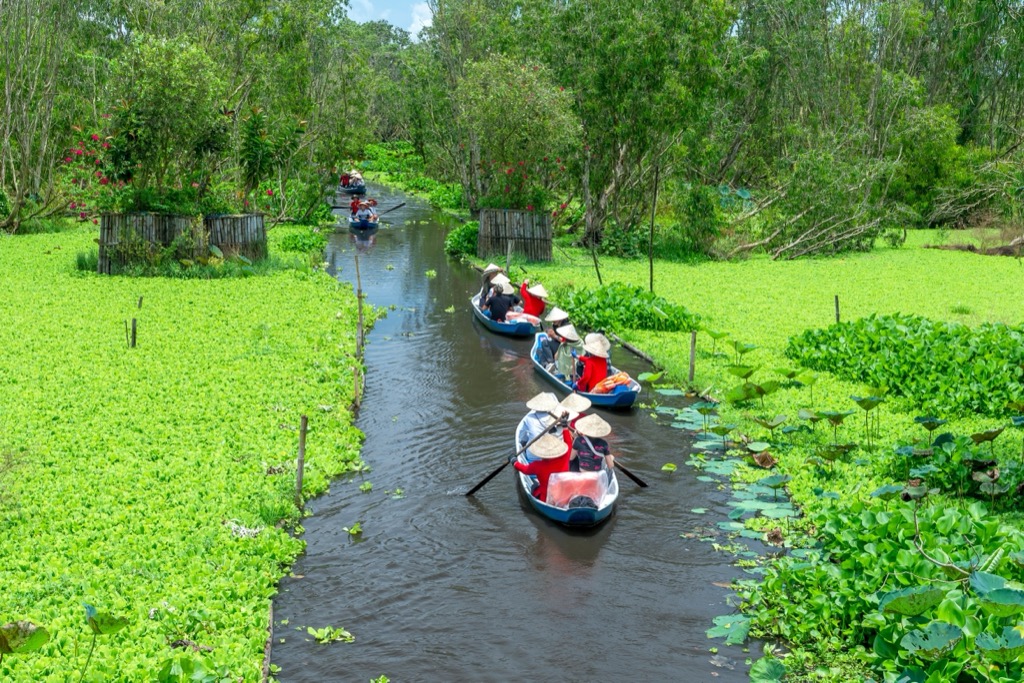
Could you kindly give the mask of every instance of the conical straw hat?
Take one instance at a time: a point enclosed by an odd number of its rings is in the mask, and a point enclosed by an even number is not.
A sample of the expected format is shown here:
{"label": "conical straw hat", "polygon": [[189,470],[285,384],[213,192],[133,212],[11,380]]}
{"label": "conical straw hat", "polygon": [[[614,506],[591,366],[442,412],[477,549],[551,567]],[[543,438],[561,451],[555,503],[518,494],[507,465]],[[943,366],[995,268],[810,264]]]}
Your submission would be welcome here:
{"label": "conical straw hat", "polygon": [[510,284],[509,278],[503,273],[499,273],[494,276],[491,281],[493,285],[494,284],[500,286],[504,284]]}
{"label": "conical straw hat", "polygon": [[563,320],[567,320],[570,316],[566,312],[556,306],[548,314],[545,318],[546,321],[551,322],[555,322]]}
{"label": "conical straw hat", "polygon": [[575,393],[571,393],[560,402],[560,405],[568,410],[579,413],[583,413],[591,407],[591,401],[585,397]]}
{"label": "conical straw hat", "polygon": [[543,299],[548,297],[548,293],[542,284],[536,284],[526,289],[529,293],[535,296]]}
{"label": "conical straw hat", "polygon": [[579,337],[573,325],[565,325],[556,329],[555,331],[558,335],[571,342],[579,342]]}
{"label": "conical straw hat", "polygon": [[499,272],[503,269],[501,267],[493,263],[490,263],[484,268],[483,273],[485,275]]}
{"label": "conical straw hat", "polygon": [[603,358],[609,358],[610,343],[604,336],[598,333],[592,333],[585,336],[583,346],[584,350],[593,355]]}
{"label": "conical straw hat", "polygon": [[551,412],[560,406],[559,402],[555,394],[551,392],[543,392],[528,400],[525,406],[534,411]]}
{"label": "conical straw hat", "polygon": [[599,416],[595,414],[591,414],[580,418],[573,426],[576,431],[585,436],[593,438],[598,438],[606,436],[611,433],[611,426]]}
{"label": "conical straw hat", "polygon": [[544,459],[554,459],[562,456],[568,451],[568,446],[563,439],[546,433],[529,448],[529,451],[533,456]]}

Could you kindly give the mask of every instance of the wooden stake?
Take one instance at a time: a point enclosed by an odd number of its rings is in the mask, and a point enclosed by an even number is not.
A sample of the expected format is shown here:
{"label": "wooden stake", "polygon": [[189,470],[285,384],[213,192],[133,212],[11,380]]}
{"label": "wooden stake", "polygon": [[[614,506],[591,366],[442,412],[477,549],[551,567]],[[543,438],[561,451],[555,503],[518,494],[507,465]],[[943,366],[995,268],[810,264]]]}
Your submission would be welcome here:
{"label": "wooden stake", "polygon": [[301,510],[303,508],[302,495],[302,491],[304,471],[305,449],[306,437],[308,422],[306,415],[302,415],[300,420],[299,440],[297,462],[296,485],[295,501],[296,507]]}
{"label": "wooden stake", "polygon": [[130,348],[136,348],[137,332],[137,319],[133,318],[131,322],[131,333]]}
{"label": "wooden stake", "polygon": [[691,332],[689,365],[688,382],[691,383],[694,381],[695,371],[695,362],[696,342],[697,334],[696,330]]}
{"label": "wooden stake", "polygon": [[127,319],[124,320],[125,330],[126,346],[130,347],[131,344],[129,328],[129,324]]}
{"label": "wooden stake", "polygon": [[143,298],[141,295],[138,300],[137,307],[139,309],[141,309]]}
{"label": "wooden stake", "polygon": [[837,324],[840,323],[840,311],[839,296],[835,294],[835,319]]}

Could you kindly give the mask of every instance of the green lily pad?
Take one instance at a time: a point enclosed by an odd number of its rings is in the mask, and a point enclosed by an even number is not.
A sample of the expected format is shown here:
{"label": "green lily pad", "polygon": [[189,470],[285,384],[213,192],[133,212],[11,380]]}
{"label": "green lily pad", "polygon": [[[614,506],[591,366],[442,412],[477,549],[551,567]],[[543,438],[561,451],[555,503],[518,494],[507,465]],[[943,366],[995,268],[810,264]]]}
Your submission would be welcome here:
{"label": "green lily pad", "polygon": [[887,592],[881,595],[879,601],[879,609],[884,612],[900,614],[908,616],[917,616],[936,606],[943,600],[946,591],[936,586],[925,585],[910,587],[894,591]]}
{"label": "green lily pad", "polygon": [[690,511],[695,514],[705,514],[707,513],[707,509],[705,508],[694,508]]}
{"label": "green lily pad", "polygon": [[772,430],[784,423],[789,418],[785,415],[778,415],[770,420],[757,417],[753,418],[756,423],[767,429]]}
{"label": "green lily pad", "polygon": [[666,396],[685,396],[687,392],[677,389],[669,389],[659,388],[654,390],[660,394]]}
{"label": "green lily pad", "polygon": [[642,372],[637,377],[638,381],[657,382],[662,376],[664,372]]}
{"label": "green lily pad", "polygon": [[809,410],[805,409],[801,409],[798,413],[798,418],[804,420],[809,420],[813,424],[823,419],[823,416],[814,411]]}
{"label": "green lily pad", "polygon": [[761,510],[760,514],[764,517],[772,519],[794,518],[799,516],[799,513],[791,507],[787,506],[779,506],[777,507],[772,507]]}
{"label": "green lily pad", "polygon": [[1007,617],[1024,613],[1024,591],[1010,588],[1001,588],[985,592],[977,596],[977,600],[983,611],[997,617]]}
{"label": "green lily pad", "polygon": [[677,470],[677,466],[673,463],[667,463],[662,466],[661,470],[668,472],[674,472]]}
{"label": "green lily pad", "polygon": [[706,631],[707,638],[717,638],[724,637],[726,645],[737,645],[741,644],[746,640],[750,627],[750,618],[742,615],[725,615],[715,617],[713,621],[716,626]]}
{"label": "green lily pad", "polygon": [[975,593],[979,595],[983,595],[992,591],[1006,588],[1006,579],[1001,576],[985,572],[977,571],[970,574],[970,584]]}
{"label": "green lily pad", "polygon": [[1005,426],[997,428],[991,429],[971,434],[970,438],[976,444],[993,441],[998,436],[1005,430]]}
{"label": "green lily pad", "polygon": [[759,484],[765,486],[773,490],[780,488],[792,479],[789,475],[781,474],[775,474],[761,479],[756,482]]}
{"label": "green lily pad", "polygon": [[781,375],[787,379],[794,379],[800,371],[798,369],[786,368],[775,368],[772,370],[776,373]]}
{"label": "green lily pad", "polygon": [[1024,652],[1024,637],[1019,626],[1004,627],[1001,635],[993,636],[986,632],[978,634],[975,643],[985,658],[1000,663],[1007,663],[1017,660]]}
{"label": "green lily pad", "polygon": [[922,629],[916,629],[904,635],[899,644],[911,653],[932,661],[936,660],[950,653],[963,636],[962,630],[958,627],[944,622],[934,621]]}
{"label": "green lily pad", "polygon": [[712,427],[708,430],[721,437],[724,437],[737,428],[737,425],[733,424],[718,424]]}
{"label": "green lily pad", "polygon": [[914,418],[914,422],[923,426],[926,430],[930,432],[945,424],[948,421],[932,416],[922,416]]}
{"label": "green lily pad", "polygon": [[779,659],[766,656],[756,661],[750,669],[750,679],[751,683],[778,683],[782,681],[787,672],[786,666]]}
{"label": "green lily pad", "polygon": [[735,365],[726,366],[726,371],[739,378],[744,380],[749,378],[758,368],[757,366]]}
{"label": "green lily pad", "polygon": [[879,405],[884,399],[883,397],[874,395],[863,397],[853,395],[849,397],[861,408],[866,411],[870,411]]}
{"label": "green lily pad", "polygon": [[85,605],[87,621],[93,633],[99,635],[107,635],[115,633],[123,629],[129,625],[129,621],[125,618],[112,616],[108,613],[103,613],[99,612],[92,606],[87,604]]}
{"label": "green lily pad", "polygon": [[747,444],[746,447],[748,451],[755,453],[759,453],[767,450],[771,447],[770,443],[760,441],[756,441]]}
{"label": "green lily pad", "polygon": [[871,497],[879,498],[884,501],[889,501],[899,496],[905,487],[891,484],[880,487],[871,493]]}
{"label": "green lily pad", "polygon": [[49,641],[50,636],[46,629],[29,621],[17,621],[19,622],[8,623],[0,627],[0,654],[12,654],[35,651],[39,649]]}

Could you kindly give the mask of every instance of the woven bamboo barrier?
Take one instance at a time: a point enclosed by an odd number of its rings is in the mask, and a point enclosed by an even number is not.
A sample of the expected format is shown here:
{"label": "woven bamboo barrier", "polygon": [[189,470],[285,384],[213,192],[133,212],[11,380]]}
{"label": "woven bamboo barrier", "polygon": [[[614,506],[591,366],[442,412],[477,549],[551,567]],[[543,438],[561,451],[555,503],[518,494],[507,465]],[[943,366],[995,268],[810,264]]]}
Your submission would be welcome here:
{"label": "woven bamboo barrier", "polygon": [[552,261],[552,231],[549,217],[546,213],[505,209],[481,209],[479,218],[480,226],[479,230],[477,256],[482,258],[496,254],[507,255],[511,244],[511,251],[530,260],[541,261]]}
{"label": "woven bamboo barrier", "polygon": [[178,246],[187,245],[191,248],[191,257],[206,256],[210,244],[217,246],[226,257],[239,254],[256,261],[267,257],[266,229],[262,215],[210,216],[198,222],[196,217],[153,213],[132,213],[128,214],[102,214],[100,225],[99,252],[97,271],[102,274],[116,272],[129,261],[143,258],[173,244],[177,238],[185,236]]}

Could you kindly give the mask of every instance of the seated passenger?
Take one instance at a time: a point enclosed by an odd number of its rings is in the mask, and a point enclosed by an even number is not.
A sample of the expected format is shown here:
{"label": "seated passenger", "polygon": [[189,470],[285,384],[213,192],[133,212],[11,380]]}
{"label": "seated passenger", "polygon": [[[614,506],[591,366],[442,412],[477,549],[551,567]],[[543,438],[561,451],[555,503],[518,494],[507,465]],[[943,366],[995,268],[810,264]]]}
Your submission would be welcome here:
{"label": "seated passenger", "polygon": [[610,434],[611,428],[609,424],[597,415],[591,414],[577,419],[570,423],[570,428],[577,432],[573,444],[573,452],[570,467],[573,471],[599,471],[613,466],[614,460],[610,453],[607,441],[602,438]]}
{"label": "seated passenger", "polygon": [[574,384],[575,390],[586,393],[590,392],[593,387],[609,375],[609,365],[608,361],[610,344],[603,334],[591,333],[584,338],[583,347],[584,353],[580,359],[583,365],[583,369],[578,380]]}
{"label": "seated passenger", "polygon": [[508,313],[519,300],[513,295],[515,291],[510,283],[506,282],[501,285],[502,288],[500,293],[492,295],[482,304],[481,309],[488,313],[492,319],[498,322],[506,322],[506,318]]}
{"label": "seated passenger", "polygon": [[556,329],[556,333],[561,340],[554,353],[555,374],[560,374],[562,378],[570,382],[575,381],[575,371],[576,363],[575,354],[583,353],[583,346],[573,325],[565,325]]}
{"label": "seated passenger", "polygon": [[523,312],[529,315],[536,316],[540,316],[543,312],[546,305],[547,291],[540,283],[528,288],[529,280],[525,278],[520,286],[520,293],[523,303]]}
{"label": "seated passenger", "polygon": [[[519,439],[518,448],[521,450],[546,431],[555,434],[559,433],[556,423],[558,418],[564,416],[568,419],[573,418],[578,414],[566,411],[559,403],[555,395],[550,392],[544,392],[534,397],[525,404],[531,410],[524,418],[522,428],[519,432]],[[538,459],[530,450],[526,450],[522,453],[528,463]]]}
{"label": "seated passenger", "polygon": [[357,220],[361,220],[376,221],[377,216],[369,202],[364,200],[359,203],[359,208],[356,213],[355,216]]}
{"label": "seated passenger", "polygon": [[569,470],[570,447],[572,438],[568,430],[563,430],[562,438],[549,434],[543,434],[531,448],[532,454],[539,459],[526,465],[517,459],[513,464],[516,469],[524,474],[536,476],[537,483],[532,492],[537,499],[543,501],[547,500],[548,481],[551,474],[558,472],[564,472]]}
{"label": "seated passenger", "polygon": [[489,263],[484,269],[482,273],[482,285],[478,296],[481,303],[489,296],[492,285],[492,281],[497,275],[502,273],[502,268],[494,263]]}

